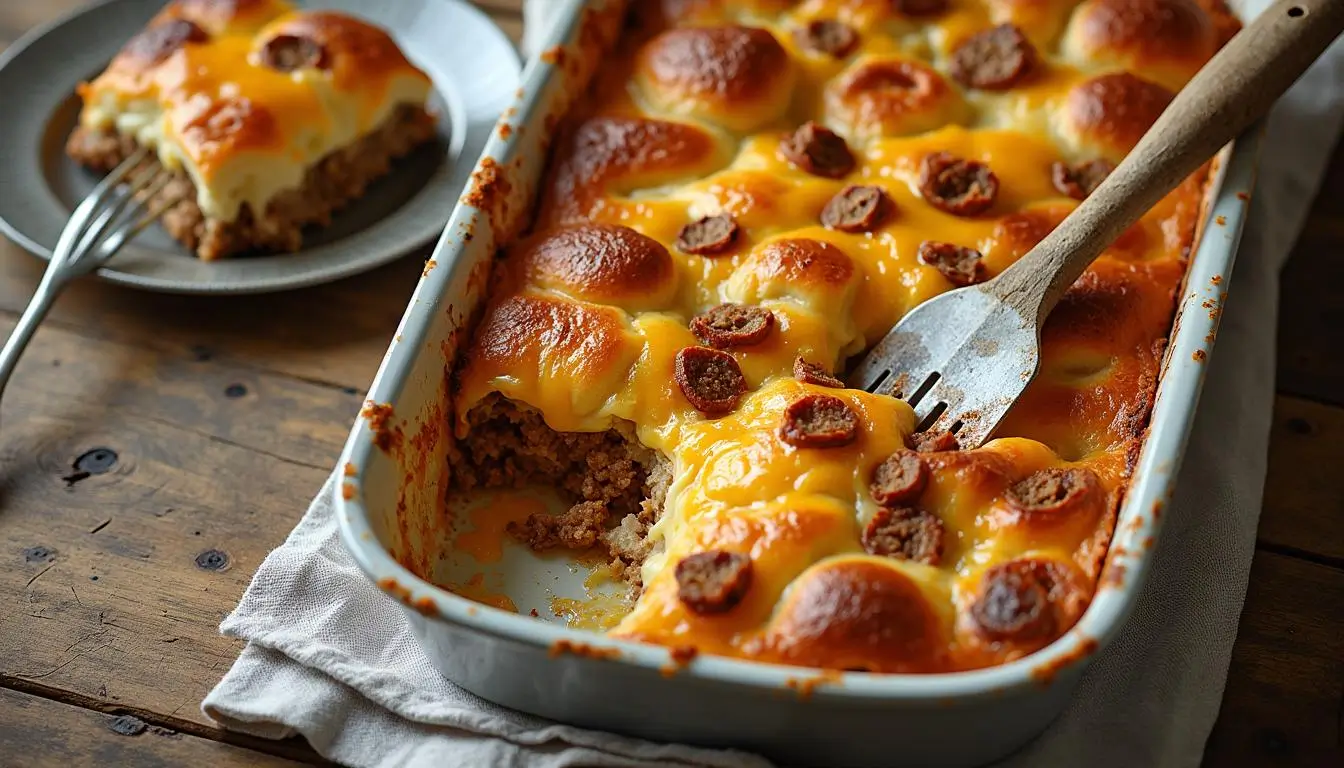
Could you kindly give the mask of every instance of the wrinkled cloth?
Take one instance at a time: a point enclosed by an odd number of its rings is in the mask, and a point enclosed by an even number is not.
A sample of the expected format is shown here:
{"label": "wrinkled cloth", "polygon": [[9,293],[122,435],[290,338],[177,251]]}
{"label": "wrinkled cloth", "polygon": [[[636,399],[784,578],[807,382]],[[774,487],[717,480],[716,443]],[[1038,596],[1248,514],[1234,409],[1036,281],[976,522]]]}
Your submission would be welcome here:
{"label": "wrinkled cloth", "polygon": [[[1263,489],[1273,393],[1278,274],[1302,226],[1344,117],[1344,45],[1337,43],[1289,93],[1269,118],[1260,172],[1191,440],[1147,583],[1127,627],[1090,667],[1066,712],[1040,737],[999,766],[1197,766],[1219,708],[1251,563]],[[204,701],[203,712],[226,728],[276,740],[300,733],[326,758],[350,766],[679,766],[769,766],[755,755],[650,742],[563,725],[500,708],[442,679],[416,643],[399,606],[364,578],[337,538],[330,479],[286,541],[265,559],[237,608],[221,625],[222,633],[248,641],[239,659]],[[525,44],[535,50],[548,16],[561,2],[529,0]]]}

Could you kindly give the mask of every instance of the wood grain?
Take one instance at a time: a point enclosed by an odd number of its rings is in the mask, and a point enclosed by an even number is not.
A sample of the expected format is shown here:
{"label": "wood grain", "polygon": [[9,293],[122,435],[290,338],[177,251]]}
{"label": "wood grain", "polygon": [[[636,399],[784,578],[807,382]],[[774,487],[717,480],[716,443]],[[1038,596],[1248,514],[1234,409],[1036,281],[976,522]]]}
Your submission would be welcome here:
{"label": "wood grain", "polygon": [[1282,275],[1278,342],[1277,385],[1281,392],[1344,407],[1344,356],[1340,353],[1344,334],[1344,299],[1340,296],[1344,282],[1344,260],[1339,255],[1344,248],[1344,152],[1337,149],[1329,164],[1327,174],[1300,239]]}
{"label": "wood grain", "polygon": [[1206,765],[1232,767],[1273,765],[1344,766],[1344,726],[1341,694],[1344,690],[1344,616],[1338,608],[1344,604],[1344,571],[1261,550],[1253,563],[1249,589],[1229,672],[1222,712],[1207,747]]}
{"label": "wood grain", "polygon": [[1271,445],[1262,518],[1258,536],[1261,547],[1344,569],[1344,466],[1344,410],[1289,396],[1277,397],[1271,435]]}
{"label": "wood grain", "polygon": [[[97,340],[110,340],[186,356],[207,355],[239,365],[362,392],[372,378],[423,268],[423,257],[410,256],[369,273],[327,285],[278,294],[231,297],[200,297],[157,294],[86,280],[76,281],[61,294],[44,325],[68,328]],[[0,240],[0,310],[14,316],[22,310],[41,276],[43,264],[8,241]]]}
{"label": "wood grain", "polygon": [[143,768],[194,765],[231,766],[254,766],[258,768],[278,768],[300,765],[294,761],[149,725],[131,715],[109,715],[18,692],[0,689],[0,753],[7,768],[26,768],[30,766],[69,765],[132,766]]}

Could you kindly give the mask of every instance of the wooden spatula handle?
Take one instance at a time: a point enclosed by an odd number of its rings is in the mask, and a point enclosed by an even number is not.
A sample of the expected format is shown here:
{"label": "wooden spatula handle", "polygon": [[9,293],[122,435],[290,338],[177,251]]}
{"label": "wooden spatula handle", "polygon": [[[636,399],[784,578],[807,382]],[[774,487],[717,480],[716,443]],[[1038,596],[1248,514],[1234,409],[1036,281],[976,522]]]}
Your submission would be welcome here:
{"label": "wooden spatula handle", "polygon": [[983,286],[1040,323],[1086,267],[1132,223],[1227,143],[1269,110],[1274,103],[1344,29],[1344,0],[1279,0],[1236,36],[1186,85],[1118,168],[1046,238],[1008,270]]}

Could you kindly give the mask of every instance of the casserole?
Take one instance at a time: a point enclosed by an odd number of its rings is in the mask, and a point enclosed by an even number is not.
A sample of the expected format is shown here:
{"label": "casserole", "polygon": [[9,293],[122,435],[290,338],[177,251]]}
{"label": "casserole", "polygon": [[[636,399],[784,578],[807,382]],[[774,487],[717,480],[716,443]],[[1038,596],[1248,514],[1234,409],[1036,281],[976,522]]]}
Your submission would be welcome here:
{"label": "casserole", "polygon": [[[500,703],[572,722],[659,738],[744,747],[797,761],[833,764],[891,764],[893,742],[901,745],[899,763],[915,765],[973,765],[1006,753],[1038,732],[1061,710],[1087,659],[1118,629],[1138,590],[1191,417],[1250,185],[1254,156],[1254,136],[1217,167],[1210,199],[1216,225],[1207,226],[1179,297],[1177,329],[1166,352],[1150,433],[1119,515],[1098,591],[1083,616],[1060,639],[1034,654],[985,669],[916,677],[784,668],[707,656],[688,659],[686,654],[579,633],[468,604],[429,585],[425,578],[446,582],[455,578],[442,572],[451,519],[443,501],[451,442],[448,381],[445,372],[462,346],[468,322],[480,305],[492,255],[526,227],[540,175],[545,141],[617,30],[620,7],[610,4],[576,12],[563,47],[530,65],[518,111],[507,116],[417,293],[348,446],[339,502],[343,537],[367,573],[410,608],[412,626],[439,668],[453,681]],[[501,586],[520,608],[540,602],[516,579]],[[499,578],[510,579],[506,560]]]}
{"label": "casserole", "polygon": [[178,0],[165,6],[113,59],[104,72],[78,88],[83,103],[78,125],[67,142],[67,155],[100,173],[110,171],[141,147],[152,151],[156,176],[150,194],[152,207],[163,208],[162,223],[169,234],[207,261],[253,250],[298,251],[305,225],[329,225],[333,213],[364,194],[365,187],[388,172],[390,164],[434,136],[434,119],[425,109],[432,85],[427,75],[412,65],[386,31],[350,16],[330,11],[299,11],[286,0],[265,0],[241,5],[210,0]]}

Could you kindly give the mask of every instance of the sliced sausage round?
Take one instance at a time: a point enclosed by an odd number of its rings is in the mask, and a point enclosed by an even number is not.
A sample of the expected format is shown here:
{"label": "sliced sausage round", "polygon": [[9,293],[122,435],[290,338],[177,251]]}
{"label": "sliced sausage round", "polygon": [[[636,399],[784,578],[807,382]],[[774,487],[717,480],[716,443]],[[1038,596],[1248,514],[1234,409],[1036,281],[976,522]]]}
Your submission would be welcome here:
{"label": "sliced sausage round", "polygon": [[925,156],[921,163],[918,184],[922,198],[937,209],[958,216],[975,216],[989,209],[993,204],[997,196],[999,185],[997,177],[984,163],[960,158],[946,152],[936,152]]}
{"label": "sliced sausage round", "polygon": [[1051,174],[1054,187],[1061,193],[1080,201],[1086,199],[1109,175],[1115,169],[1115,165],[1104,159],[1096,159],[1068,166],[1062,162],[1056,162],[1052,165]]}
{"label": "sliced sausage round", "polygon": [[859,36],[853,27],[833,19],[814,20],[795,30],[794,36],[798,45],[805,50],[821,53],[836,58],[845,58],[858,46]]}
{"label": "sliced sausage round", "polygon": [[881,505],[892,506],[911,503],[925,490],[929,479],[929,469],[924,459],[915,451],[906,449],[897,451],[886,459],[875,468],[870,486],[870,491],[874,499]]}
{"label": "sliced sausage round", "polygon": [[935,241],[924,241],[919,247],[917,255],[921,263],[934,267],[953,284],[960,287],[984,281],[985,269],[982,260],[982,254],[976,250],[948,243]]}
{"label": "sliced sausage round", "polygon": [[820,217],[821,223],[828,228],[852,233],[869,232],[878,226],[891,206],[891,202],[882,187],[863,185],[849,185],[834,196],[825,206]]}
{"label": "sliced sausage round", "polygon": [[922,17],[940,14],[946,10],[948,5],[948,0],[892,0],[893,10],[907,17]]}
{"label": "sliced sausage round", "polygon": [[716,614],[728,611],[741,601],[750,587],[752,579],[752,566],[750,558],[743,554],[718,550],[710,550],[683,557],[675,567],[674,573],[677,583],[679,600],[697,614]]}
{"label": "sliced sausage round", "polygon": [[951,58],[950,73],[955,80],[967,87],[983,90],[1002,90],[1010,88],[1025,79],[1037,64],[1038,56],[1032,44],[1019,28],[1011,24],[1002,24],[972,36],[955,49]]}
{"label": "sliced sausage round", "polygon": [[782,441],[798,448],[815,448],[838,447],[852,443],[858,438],[859,418],[844,400],[829,395],[809,394],[795,401],[785,410],[783,423],[778,432]]}
{"label": "sliced sausage round", "polygon": [[989,569],[982,578],[977,595],[970,609],[971,615],[982,634],[993,640],[1029,641],[1051,634],[1055,629],[1055,619],[1051,601],[1054,580],[1046,564],[1029,560],[1018,560],[997,565]]}
{"label": "sliced sausage round", "polygon": [[806,360],[801,356],[797,356],[793,365],[793,374],[796,379],[802,382],[819,386],[842,389],[846,387],[845,383],[830,373],[820,365]]}
{"label": "sliced sausage round", "polygon": [[272,38],[261,48],[259,55],[261,62],[267,67],[282,72],[291,72],[308,68],[321,69],[327,65],[327,55],[325,47],[317,41],[307,37],[289,34],[280,34]]}
{"label": "sliced sausage round", "polygon": [[677,353],[674,363],[674,378],[686,399],[698,410],[707,415],[720,415],[733,411],[747,387],[745,378],[735,358],[725,352],[704,347],[686,347]]}
{"label": "sliced sausage round", "polygon": [[939,565],[944,547],[944,526],[938,517],[926,511],[907,507],[884,507],[879,509],[862,533],[862,545],[869,554],[889,557],[932,565]]}
{"label": "sliced sausage round", "polygon": [[806,172],[826,178],[842,178],[855,168],[855,160],[844,139],[832,131],[810,120],[783,140],[780,146],[780,151],[784,158]]}
{"label": "sliced sausage round", "polygon": [[912,434],[909,439],[913,449],[921,453],[928,453],[954,451],[961,449],[959,443],[954,434],[944,431],[939,432],[923,432]]}
{"label": "sliced sausage round", "polygon": [[682,227],[675,241],[676,248],[683,252],[698,255],[715,255],[723,253],[733,246],[739,233],[739,227],[733,216],[725,213],[701,218]]}
{"label": "sliced sausage round", "polygon": [[1079,504],[1100,485],[1095,473],[1083,468],[1048,468],[1037,472],[1011,485],[1006,492],[1006,499],[1010,505],[1020,511],[1028,513],[1059,513]]}
{"label": "sliced sausage round", "polygon": [[723,303],[692,319],[690,323],[690,330],[703,343],[716,348],[723,349],[754,345],[761,342],[769,335],[775,324],[775,316],[770,310],[757,306]]}

